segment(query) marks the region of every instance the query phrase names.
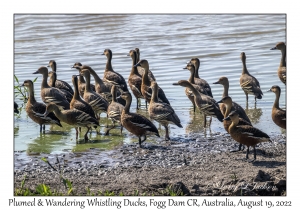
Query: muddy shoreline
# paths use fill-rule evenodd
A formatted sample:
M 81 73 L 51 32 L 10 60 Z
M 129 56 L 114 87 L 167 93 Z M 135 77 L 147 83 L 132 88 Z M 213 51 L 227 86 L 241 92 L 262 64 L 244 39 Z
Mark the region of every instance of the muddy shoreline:
M 138 191 L 140 195 L 168 195 L 165 189 L 172 189 L 180 195 L 212 195 L 216 196 L 223 195 L 229 196 L 234 195 L 286 195 L 286 135 L 271 136 L 272 143 L 262 143 L 257 146 L 257 161 L 249 162 L 245 160 L 246 150 L 237 152 L 229 152 L 233 149 L 237 149 L 238 145 L 228 134 L 216 133 L 212 136 L 207 138 L 201 137 L 197 134 L 191 134 L 188 138 L 176 137 L 169 141 L 158 141 L 154 143 L 144 142 L 143 148 L 139 148 L 137 143 L 126 144 L 111 151 L 103 151 L 93 148 L 86 152 L 74 153 L 67 151 L 61 154 L 42 154 L 27 156 L 25 152 L 15 151 L 14 188 L 19 188 L 26 174 L 25 188 L 34 190 L 37 185 L 43 183 L 52 189 L 63 193 L 67 191 L 61 181 L 59 173 L 53 169 L 40 158 L 46 157 L 53 167 L 62 172 L 63 176 L 71 181 L 76 195 L 86 195 L 88 187 L 91 193 L 108 191 L 113 192 L 117 195 L 122 194 L 130 196 Z M 252 147 L 248 158 L 253 159 Z

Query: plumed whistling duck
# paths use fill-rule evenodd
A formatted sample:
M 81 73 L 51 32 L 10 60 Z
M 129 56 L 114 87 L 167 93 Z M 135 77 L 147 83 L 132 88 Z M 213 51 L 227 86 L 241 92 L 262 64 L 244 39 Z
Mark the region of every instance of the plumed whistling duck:
M 107 100 L 99 94 L 91 90 L 90 83 L 90 71 L 87 69 L 83 69 L 80 71 L 80 75 L 85 77 L 86 85 L 83 97 L 84 101 L 85 101 L 91 105 L 96 115 L 99 114 L 99 117 L 96 118 L 100 121 L 100 114 L 103 112 L 107 113 L 107 109 L 109 104 Z
M 61 90 L 53 87 L 50 87 L 47 82 L 48 76 L 48 71 L 47 67 L 42 66 L 35 72 L 32 74 L 42 74 L 43 76 L 42 82 L 41 85 L 41 97 L 43 101 L 46 105 L 52 102 L 59 106 L 60 109 L 69 109 L 70 107 L 70 105 L 67 99 Z
M 144 59 L 140 60 L 135 66 L 140 66 L 145 69 L 143 70 L 145 71 L 143 75 L 142 76 L 142 81 L 141 90 L 142 94 L 146 101 L 146 109 L 147 107 L 147 103 L 150 103 L 152 93 L 152 89 L 150 88 L 151 84 L 149 77 L 146 75 L 148 75 L 149 65 L 148 61 Z M 170 104 L 170 103 L 167 98 L 163 90 L 159 87 L 158 88 L 158 96 L 159 100 L 165 103 Z
M 114 71 L 114 70 L 112 67 L 112 62 L 111 64 L 112 58 L 112 51 L 109 49 L 105 49 L 103 54 L 101 55 L 105 55 L 107 57 L 107 61 L 106 66 L 103 77 L 103 80 L 108 82 L 119 87 L 124 91 L 128 91 L 127 83 L 126 82 L 122 75 Z
M 195 80 L 195 84 L 200 86 L 208 93 L 206 94 L 213 98 L 213 94 L 212 93 L 211 88 L 207 81 L 201 78 L 200 78 L 199 74 L 200 60 L 197 58 L 193 58 L 189 61 L 194 65 L 195 69 L 195 76 L 194 74 Z
M 48 84 L 50 87 L 55 87 L 55 84 L 57 76 L 56 72 L 52 71 L 50 71 L 49 73 L 48 71 L 49 81 L 52 81 L 50 82 L 52 83 L 48 82 Z M 65 89 L 59 89 L 64 95 L 67 99 L 69 103 L 70 103 L 73 97 L 73 96 L 70 92 Z
M 179 119 L 174 110 L 170 105 L 162 102 L 159 102 L 158 97 L 158 86 L 155 80 L 151 82 L 152 94 L 151 99 L 148 110 L 150 118 L 155 120 L 165 127 L 166 134 L 165 135 L 165 140 L 170 140 L 169 133 L 168 125 L 170 124 L 174 124 L 181 128 L 182 128 L 182 126 Z
M 107 129 L 105 135 L 108 135 L 110 130 L 116 127 L 115 122 L 120 123 L 121 121 L 121 115 L 124 108 L 124 106 L 117 101 L 116 97 L 117 87 L 113 85 L 111 91 L 112 96 L 112 100 L 107 109 L 108 118 L 109 118 L 112 120 L 113 124 L 113 126 Z M 123 127 L 121 124 L 121 135 L 122 133 Z
M 272 111 L 272 119 L 275 124 L 284 129 L 286 129 L 286 111 L 280 108 L 279 105 L 279 100 L 281 92 L 281 90 L 279 86 L 275 85 L 273 86 L 272 86 L 270 90 L 267 91 L 270 92 L 274 92 L 276 96 L 273 106 Z
M 189 81 L 185 80 L 181 80 L 176 83 L 172 84 L 175 85 L 179 85 L 185 87 L 187 87 L 193 92 L 195 104 L 204 115 L 204 127 L 206 127 L 206 116 L 211 116 L 215 117 L 221 122 L 222 122 L 224 117 L 223 116 L 217 103 L 214 99 L 207 95 L 203 94 L 198 91 L 194 87 Z
M 263 94 L 260 88 L 260 85 L 257 79 L 248 72 L 246 65 L 246 56 L 244 52 L 242 52 L 240 57 L 241 57 L 242 62 L 243 66 L 242 73 L 240 79 L 240 85 L 244 92 L 245 92 L 247 104 L 248 102 L 248 94 L 254 95 L 255 97 L 255 101 L 256 103 L 256 98 L 261 99 Z
M 84 141 L 88 141 L 87 133 L 88 133 L 91 128 L 91 127 L 95 127 L 99 126 L 99 122 L 88 114 L 82 111 L 75 109 L 64 110 L 60 110 L 58 106 L 57 105 L 53 103 L 49 103 L 46 107 L 46 112 L 45 110 L 44 116 L 47 116 L 50 112 L 54 112 L 55 116 L 61 121 L 74 126 L 76 130 L 76 139 L 78 139 L 78 127 L 87 127 L 87 131 L 84 136 Z
M 239 123 L 239 118 L 238 114 L 234 111 L 230 113 L 228 117 L 224 118 L 224 120 L 231 120 L 232 122 L 230 126 L 229 127 L 229 132 L 232 138 L 236 141 L 242 144 L 247 146 L 246 159 L 248 159 L 249 149 L 250 146 L 252 146 L 254 150 L 254 158 L 252 161 L 256 160 L 256 150 L 255 146 L 259 143 L 264 142 L 271 142 L 270 138 L 267 134 L 256 128 L 252 126 L 248 125 L 238 125 Z
M 152 70 L 148 70 L 148 76 L 150 81 L 156 81 L 156 80 L 152 72 L 150 71 Z M 135 64 L 139 62 L 140 60 L 140 52 L 139 48 L 135 48 L 136 53 L 137 55 L 136 62 Z M 141 66 L 137 66 L 138 73 L 142 78 L 143 73 L 144 75 L 144 70 Z
M 86 84 L 85 83 L 84 77 L 80 75 L 80 72 L 82 68 L 82 64 L 80 62 L 76 62 L 71 68 L 74 68 L 78 70 L 79 71 L 79 75 L 78 86 L 80 96 L 83 97 L 84 92 Z M 91 90 L 96 91 L 95 89 L 95 85 L 94 84 L 90 84 Z
M 68 91 L 72 96 L 73 94 L 74 93 L 72 88 L 67 82 L 60 80 L 56 79 L 55 83 L 54 81 L 54 86 L 52 86 L 53 82 L 50 77 L 48 84 L 49 86 L 57 88 L 63 90 Z M 48 66 L 46 67 L 51 67 L 52 71 L 56 72 L 57 68 L 57 66 L 56 61 L 52 60 L 50 60 Z
M 25 80 L 22 86 L 26 87 L 28 92 L 28 100 L 26 106 L 26 112 L 29 117 L 36 123 L 40 125 L 40 132 L 44 131 L 45 133 L 45 125 L 55 124 L 61 127 L 63 127 L 62 126 L 59 119 L 52 112 L 48 114 L 48 116 L 44 117 L 44 113 L 46 110 L 46 105 L 42 103 L 40 103 L 35 100 L 34 93 L 34 85 L 32 81 L 30 80 Z
M 122 112 L 121 117 L 121 122 L 122 126 L 126 128 L 127 130 L 135 135 L 139 138 L 139 142 L 140 148 L 142 143 L 142 142 L 146 141 L 146 136 L 152 134 L 157 136 L 160 137 L 158 131 L 156 127 L 150 120 L 143 116 L 135 113 L 131 113 L 130 110 L 130 106 L 132 101 L 132 97 L 130 93 L 128 92 L 124 92 L 120 95 L 125 101 L 126 99 L 126 104 Z M 143 141 L 140 137 L 144 137 Z
M 135 67 L 137 57 L 136 54 L 137 54 L 135 50 L 130 50 L 128 56 L 131 56 L 132 60 L 132 68 L 130 74 L 128 78 L 128 84 L 132 92 L 136 99 L 136 108 L 137 110 L 139 106 L 138 103 L 140 98 L 144 98 L 141 92 L 142 78 L 139 74 L 136 65 Z
M 271 50 L 276 50 L 276 49 L 281 51 L 282 56 L 281 57 L 280 63 L 277 71 L 279 79 L 286 85 L 286 46 L 284 42 L 281 42 L 277 43 L 275 47 L 271 48 Z

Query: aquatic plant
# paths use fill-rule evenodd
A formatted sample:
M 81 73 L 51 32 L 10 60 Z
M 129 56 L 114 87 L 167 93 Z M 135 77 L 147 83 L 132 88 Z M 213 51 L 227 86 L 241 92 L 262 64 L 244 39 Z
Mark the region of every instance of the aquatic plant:
M 22 87 L 20 83 L 19 84 L 19 80 L 18 78 L 14 73 L 14 78 L 16 83 L 18 84 L 16 85 L 14 85 L 14 90 L 15 98 L 18 97 L 25 102 L 28 100 L 28 94 L 27 89 L 26 87 Z M 33 83 L 37 80 L 37 78 L 39 77 L 36 77 L 33 81 L 32 79 Z

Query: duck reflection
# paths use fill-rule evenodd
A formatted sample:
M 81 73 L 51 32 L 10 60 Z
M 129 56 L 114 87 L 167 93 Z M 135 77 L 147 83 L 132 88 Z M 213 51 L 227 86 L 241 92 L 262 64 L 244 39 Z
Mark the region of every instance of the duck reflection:
M 249 108 L 247 105 L 245 111 L 250 120 L 251 120 L 252 124 L 255 124 L 259 122 L 261 115 L 262 117 L 262 113 L 263 113 L 261 108 L 257 108 L 256 105 L 256 103 L 254 107 L 255 108 Z

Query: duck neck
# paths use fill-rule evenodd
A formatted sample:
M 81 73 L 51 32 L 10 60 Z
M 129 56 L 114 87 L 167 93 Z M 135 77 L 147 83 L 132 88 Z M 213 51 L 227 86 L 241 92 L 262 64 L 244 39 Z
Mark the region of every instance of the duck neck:
M 191 68 L 193 69 L 190 69 L 190 74 L 191 72 L 190 77 L 188 81 L 192 84 L 195 84 L 194 75 L 195 77 L 195 69 Z
M 227 118 L 230 113 L 232 106 L 232 101 L 231 103 L 227 103 L 225 104 L 226 108 L 225 114 L 224 115 L 224 119 L 226 116 Z
M 32 104 L 36 102 L 34 95 L 34 89 L 32 85 L 31 87 L 29 87 L 27 88 L 28 96 L 28 101 Z
M 275 93 L 276 97 L 273 105 L 273 107 L 279 109 L 279 103 L 280 93 L 278 92 Z
M 80 98 L 79 95 L 78 86 L 78 82 L 73 81 L 75 82 L 73 82 L 74 90 L 73 99 L 76 100 L 74 99 L 78 100 Z
M 229 131 L 233 129 L 237 126 L 239 122 L 239 118 L 238 118 L 231 119 L 232 123 L 230 125 L 228 131 L 229 129 Z
M 152 92 L 151 99 L 150 103 L 157 103 L 158 101 L 158 88 L 157 84 L 155 84 L 152 89 Z
M 53 62 L 51 66 L 52 71 L 56 72 L 57 68 L 56 66 L 56 62 Z
M 130 96 L 126 98 L 126 103 L 123 111 L 124 111 L 125 114 L 128 114 L 129 112 L 132 100 L 131 96 Z
M 196 78 L 200 78 L 199 75 L 199 71 L 198 73 L 200 65 L 198 62 L 195 62 L 194 66 L 195 68 L 195 73 L 194 77 Z
M 49 86 L 54 87 L 55 87 L 56 77 L 55 73 L 52 73 L 50 78 L 49 76 Z
M 53 111 L 56 117 L 61 121 L 66 121 L 64 120 L 65 118 L 65 114 L 64 116 L 60 109 L 56 106 L 53 108 Z
M 138 72 L 137 67 L 133 66 L 137 63 L 137 55 L 136 57 L 137 53 L 135 51 L 132 56 L 132 67 L 130 75 L 137 74 L 138 74 Z
M 85 88 L 85 92 L 90 92 L 91 91 L 90 82 L 90 74 L 89 73 L 85 75 L 86 84 L 85 82 L 86 85 Z
M 41 85 L 41 89 L 46 88 L 50 88 L 50 87 L 47 82 L 48 76 L 48 72 L 44 72 L 46 73 L 42 73 L 43 77 Z
M 100 78 L 95 71 L 91 68 L 89 69 L 90 73 L 91 75 L 92 73 L 92 77 L 93 76 L 95 81 L 95 85 L 102 85 L 103 83 L 102 79 L 100 79 Z
M 281 50 L 282 55 L 280 63 L 280 67 L 286 67 L 286 49 L 285 48 Z
M 196 100 L 196 98 L 202 100 L 202 98 L 200 94 L 194 87 L 191 83 L 187 83 L 187 86 L 186 87 L 190 89 L 193 93 L 195 97 Z
M 117 102 L 116 95 L 116 86 L 113 85 L 111 89 L 112 98 L 112 102 Z
M 150 81 L 148 75 L 149 66 L 146 66 L 144 69 L 144 73 L 142 77 L 142 83 L 145 85 L 150 86 Z
M 107 56 L 107 60 L 106 67 L 105 71 L 113 71 L 112 65 L 111 60 L 112 62 L 112 54 L 109 53 Z
M 223 83 L 223 89 L 224 87 L 222 98 L 223 98 L 228 96 L 229 84 L 227 81 L 224 85 Z
M 246 60 L 244 59 L 242 59 L 243 69 L 242 70 L 242 74 L 249 74 L 249 73 L 246 66 Z

